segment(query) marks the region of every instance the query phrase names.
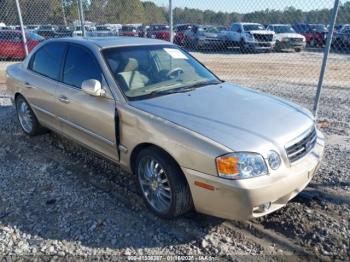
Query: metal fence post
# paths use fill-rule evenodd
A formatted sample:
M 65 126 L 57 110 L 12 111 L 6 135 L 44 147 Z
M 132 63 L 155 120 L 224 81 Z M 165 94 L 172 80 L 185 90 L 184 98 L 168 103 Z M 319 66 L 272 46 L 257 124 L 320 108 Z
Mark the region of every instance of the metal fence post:
M 85 23 L 84 12 L 83 7 L 82 0 L 77 0 L 78 2 L 79 15 L 81 24 L 82 36 L 84 37 L 86 36 L 85 31 Z
M 21 9 L 19 4 L 19 0 L 16 0 L 16 5 L 19 18 L 20 25 L 21 29 L 22 39 L 24 50 L 27 57 L 28 55 L 28 49 L 26 36 L 24 28 L 22 16 Z
M 172 0 L 169 0 L 169 12 L 170 28 L 170 42 L 173 43 L 174 37 L 173 19 L 173 11 Z
M 340 2 L 339 0 L 335 0 L 331 19 L 330 28 L 330 29 L 327 36 L 326 46 L 324 51 L 324 55 L 321 69 L 320 76 L 318 84 L 317 91 L 315 99 L 314 107 L 313 109 L 315 118 L 317 118 L 318 111 L 322 88 L 323 87 L 324 77 L 326 70 L 328 61 L 328 57 L 330 52 L 333 37 L 334 29 L 336 21 L 339 8 L 339 4 Z
M 63 17 L 64 25 L 67 26 L 67 22 L 65 10 L 65 5 L 63 1 L 64 0 L 61 0 L 61 5 Z

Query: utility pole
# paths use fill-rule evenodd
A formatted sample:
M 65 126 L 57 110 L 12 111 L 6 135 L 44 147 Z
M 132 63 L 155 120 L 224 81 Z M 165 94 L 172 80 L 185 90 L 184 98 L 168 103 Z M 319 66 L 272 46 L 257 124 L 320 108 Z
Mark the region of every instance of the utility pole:
M 169 0 L 169 12 L 170 28 L 170 42 L 173 43 L 174 39 L 174 34 L 173 19 L 173 11 L 172 0 Z
M 21 28 L 22 40 L 24 48 L 24 49 L 26 56 L 28 56 L 28 52 L 27 41 L 25 32 L 24 27 L 22 16 L 21 9 L 19 4 L 19 0 L 16 0 L 16 5 L 19 18 L 20 26 Z

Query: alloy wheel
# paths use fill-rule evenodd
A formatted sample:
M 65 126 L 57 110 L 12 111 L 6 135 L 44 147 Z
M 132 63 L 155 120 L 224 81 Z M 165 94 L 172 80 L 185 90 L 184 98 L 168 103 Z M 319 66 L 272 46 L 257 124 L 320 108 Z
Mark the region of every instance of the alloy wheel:
M 24 131 L 28 133 L 32 132 L 33 128 L 33 120 L 31 111 L 28 104 L 27 103 L 24 99 L 19 99 L 17 106 L 18 117 L 21 125 Z
M 171 205 L 172 197 L 172 193 L 168 177 L 165 170 L 159 162 L 155 159 L 151 157 L 142 158 L 138 167 L 138 177 L 143 194 L 149 205 L 151 205 L 157 212 L 162 213 L 166 213 L 170 209 Z

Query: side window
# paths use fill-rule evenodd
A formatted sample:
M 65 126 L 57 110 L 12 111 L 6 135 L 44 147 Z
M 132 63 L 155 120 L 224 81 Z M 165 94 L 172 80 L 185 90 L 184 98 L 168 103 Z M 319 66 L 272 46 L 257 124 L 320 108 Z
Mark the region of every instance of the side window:
M 86 50 L 80 47 L 75 46 L 71 46 L 68 50 L 64 67 L 63 78 L 63 82 L 68 85 L 74 86 L 80 88 L 83 81 L 91 79 L 94 79 L 102 82 L 102 73 L 99 66 L 96 62 L 93 56 Z
M 62 60 L 64 56 L 65 48 L 65 44 L 59 43 L 48 43 L 41 48 L 35 53 L 32 61 L 31 61 L 29 69 L 44 76 L 51 78 L 55 80 L 59 80 L 60 69 Z

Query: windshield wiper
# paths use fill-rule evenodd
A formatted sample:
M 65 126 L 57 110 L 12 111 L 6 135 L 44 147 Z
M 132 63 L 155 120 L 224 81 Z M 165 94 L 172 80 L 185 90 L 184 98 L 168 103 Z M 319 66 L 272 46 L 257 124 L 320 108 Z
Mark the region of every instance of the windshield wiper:
M 212 80 L 210 81 L 206 81 L 198 82 L 194 84 L 191 85 L 178 88 L 170 89 L 155 90 L 147 94 L 148 95 L 152 96 L 153 95 L 165 95 L 179 93 L 183 93 L 190 92 L 198 88 L 210 85 L 217 84 L 223 83 L 217 80 Z
M 179 93 L 184 93 L 189 92 L 194 90 L 195 88 L 178 88 L 174 89 L 160 90 L 155 90 L 149 93 L 148 95 L 160 95 L 158 94 L 163 95 Z
M 186 89 L 194 89 L 210 85 L 217 85 L 221 83 L 223 83 L 217 80 L 209 80 L 211 81 L 206 81 L 198 82 L 194 84 L 184 87 Z

